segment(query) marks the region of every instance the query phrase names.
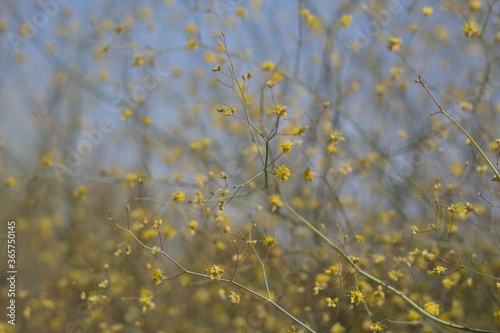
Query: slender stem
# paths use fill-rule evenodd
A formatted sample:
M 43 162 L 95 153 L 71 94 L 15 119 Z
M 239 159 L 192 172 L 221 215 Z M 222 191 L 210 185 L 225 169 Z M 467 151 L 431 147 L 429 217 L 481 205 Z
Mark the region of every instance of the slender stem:
M 438 108 L 440 113 L 444 115 L 464 134 L 470 141 L 486 161 L 490 168 L 495 174 L 495 179 L 500 182 L 500 174 L 493 164 L 481 148 L 476 142 L 463 127 L 452 118 L 443 108 L 428 88 L 426 83 L 423 82 L 420 74 L 415 82 L 420 84 L 426 91 L 432 99 Z
M 404 300 L 408 305 L 415 309 L 419 313 L 435 322 L 445 326 L 464 331 L 488 333 L 494 333 L 494 331 L 485 330 L 467 327 L 449 322 L 432 315 L 426 311 L 407 296 L 405 294 L 394 287 L 379 279 L 360 268 L 341 248 L 336 245 L 327 237 L 313 225 L 292 208 L 292 207 L 284 201 L 283 204 L 290 212 L 330 246 L 347 261 L 357 272 L 373 282 L 385 288 L 394 293 Z

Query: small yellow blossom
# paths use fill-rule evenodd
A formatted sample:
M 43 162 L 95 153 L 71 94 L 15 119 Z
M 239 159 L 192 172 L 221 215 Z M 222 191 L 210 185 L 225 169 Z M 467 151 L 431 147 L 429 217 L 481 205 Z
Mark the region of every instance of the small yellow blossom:
M 474 11 L 480 9 L 481 5 L 481 0 L 471 0 L 469 3 L 469 7 L 471 11 Z
M 348 28 L 352 20 L 352 15 L 346 14 L 348 15 L 343 15 L 340 19 L 340 23 L 344 28 Z
M 86 186 L 82 186 L 84 185 L 80 186 L 72 192 L 73 197 L 76 199 L 82 199 L 86 193 L 87 191 L 87 190 Z
M 184 30 L 188 35 L 196 35 L 198 31 L 198 28 L 196 24 L 194 23 L 189 23 L 185 25 Z
M 162 219 L 157 219 L 159 220 L 154 220 L 153 228 L 159 230 L 160 227 L 163 223 Z
M 329 137 L 329 141 L 327 142 L 332 142 L 334 143 L 341 142 L 345 141 L 345 139 L 342 135 L 342 132 L 338 130 L 333 130 Z
M 144 288 L 140 290 L 139 298 L 139 302 L 142 306 L 142 313 L 144 313 L 149 310 L 153 310 L 155 309 L 155 305 L 152 301 L 153 297 L 154 297 L 152 292 L 147 289 Z
M 246 18 L 248 14 L 247 15 L 247 10 L 243 7 L 237 7 L 235 10 L 236 16 L 237 14 L 240 18 L 244 19 Z
M 194 150 L 200 150 L 206 148 L 212 144 L 212 140 L 209 138 L 196 138 L 196 137 L 192 139 L 192 143 L 190 144 L 190 148 Z
M 271 61 L 266 61 L 261 64 L 261 66 L 262 70 L 267 71 L 273 71 L 275 68 L 275 66 L 273 62 Z
M 319 34 L 321 32 L 322 24 L 321 20 L 317 16 L 313 14 L 307 9 L 304 9 L 300 11 L 300 15 L 304 18 L 307 28 L 308 26 L 315 34 Z
M 176 201 L 185 201 L 185 194 L 182 192 L 179 191 L 172 194 L 172 196 L 173 200 Z
M 206 268 L 206 272 L 209 277 L 212 281 L 215 280 L 220 280 L 221 276 L 221 274 L 225 271 L 220 266 L 212 264 L 211 264 Z
M 266 82 L 266 86 L 270 88 L 272 88 L 276 85 L 276 81 L 271 80 L 267 80 Z
M 131 109 L 127 108 L 123 110 L 121 115 L 121 119 L 124 120 L 131 118 L 133 115 L 133 111 Z
M 262 241 L 262 243 L 269 246 L 272 246 L 278 243 L 277 238 L 275 236 L 267 235 L 267 237 L 266 235 Z
M 154 269 L 151 275 L 151 279 L 154 285 L 158 285 L 161 284 L 164 279 L 166 279 L 160 268 Z
M 216 109 L 216 111 L 219 113 L 223 113 L 225 117 L 226 116 L 230 116 L 234 114 L 236 110 L 237 110 L 235 106 L 228 106 L 224 104 L 221 107 Z
M 292 135 L 297 136 L 298 136 L 302 134 L 307 131 L 307 130 L 309 127 L 310 126 L 306 125 L 305 126 L 298 128 L 293 129 L 292 131 Z
M 464 33 L 467 38 L 469 38 L 476 37 L 480 35 L 479 30 L 479 28 L 475 22 L 471 21 L 470 21 L 464 25 L 463 30 Z
M 217 57 L 216 54 L 210 51 L 206 51 L 204 55 L 204 61 L 207 63 L 215 63 L 217 61 Z M 219 69 L 220 71 L 220 66 Z
M 413 310 L 410 310 L 408 314 L 407 319 L 409 321 L 415 321 L 420 319 L 420 315 L 417 311 Z
M 290 152 L 293 145 L 293 143 L 289 141 L 285 141 L 287 142 L 282 143 L 280 146 L 281 149 L 284 154 L 286 154 Z
M 349 292 L 349 295 L 351 299 L 351 304 L 356 305 L 357 305 L 364 301 L 365 295 L 360 291 L 355 289 L 351 289 Z
M 325 289 L 323 288 L 316 282 L 315 283 L 315 287 L 313 287 L 313 295 L 318 295 L 320 290 L 321 290 Z
M 133 66 L 136 67 L 140 67 L 144 65 L 144 57 L 143 59 L 142 55 L 136 55 L 134 59 Z
M 282 105 L 276 105 L 274 111 L 278 116 L 283 116 L 283 117 L 286 121 L 287 117 L 287 110 L 286 106 Z
M 146 116 L 142 116 L 141 118 L 141 122 L 145 125 L 148 126 L 152 124 L 152 121 L 150 117 Z
M 395 52 L 399 51 L 402 43 L 402 41 L 400 38 L 394 37 L 390 37 L 389 40 L 388 49 L 393 52 Z
M 17 181 L 15 177 L 13 176 L 9 176 L 6 180 L 5 184 L 6 184 L 7 187 L 11 187 L 15 185 Z
M 333 298 L 333 299 L 329 297 L 325 297 L 327 298 L 325 299 L 327 304 L 327 307 L 330 307 L 335 308 L 337 305 L 339 300 L 338 297 Z
M 314 172 L 309 168 L 309 167 L 305 169 L 303 176 L 305 181 L 310 182 L 312 182 L 316 176 Z
M 429 16 L 433 14 L 433 8 L 429 6 L 427 6 L 422 8 L 422 14 L 426 16 Z
M 103 289 L 107 287 L 109 283 L 108 279 L 105 279 L 99 283 L 98 286 L 99 288 Z
M 273 82 L 279 82 L 283 80 L 284 76 L 285 75 L 283 70 L 275 70 L 271 75 L 269 79 Z
M 196 231 L 196 229 L 198 226 L 198 222 L 194 220 L 191 220 L 188 224 L 188 229 L 190 229 L 191 234 L 194 235 Z
M 278 208 L 276 207 L 281 207 L 283 204 L 279 195 L 271 195 L 269 198 L 271 206 L 271 212 L 273 212 Z
M 383 332 L 385 329 L 385 325 L 381 322 L 376 322 L 369 327 L 372 332 Z
M 193 39 L 189 39 L 186 43 L 186 48 L 191 51 L 193 50 L 197 50 L 199 46 L 199 42 L 197 40 Z
M 425 311 L 426 311 L 432 315 L 437 316 L 438 316 L 440 312 L 440 308 L 439 304 L 438 304 L 433 301 L 430 301 L 424 304 L 424 306 Z
M 443 275 L 446 271 L 448 269 L 438 264 L 435 264 L 434 268 L 430 272 L 431 275 Z
M 28 38 L 33 37 L 34 33 L 33 27 L 30 23 L 26 22 L 25 22 L 21 25 L 20 29 L 20 33 L 22 36 L 23 37 Z
M 324 271 L 325 273 L 330 275 L 339 276 L 340 274 L 340 269 L 338 265 L 333 265 L 329 267 L 324 269 Z
M 355 236 L 355 241 L 359 243 L 365 242 L 363 241 L 365 240 L 364 236 L 358 234 L 356 235 Z
M 53 160 L 51 154 L 45 154 L 41 159 L 40 161 L 42 165 L 47 166 L 52 166 L 53 164 Z
M 139 177 L 137 174 L 131 173 L 125 177 L 125 184 L 129 187 L 133 187 L 136 181 Z
M 229 298 L 231 302 L 231 305 L 236 305 L 240 303 L 240 296 L 234 292 L 230 292 Z
M 291 175 L 291 171 L 289 169 L 286 165 L 282 165 L 277 168 L 275 168 L 275 178 L 277 178 L 281 180 L 287 181 Z
M 104 44 L 94 50 L 94 57 L 99 60 L 102 60 L 109 49 L 109 46 L 105 44 Z
M 394 281 L 398 281 L 399 277 L 403 276 L 403 274 L 398 270 L 390 270 L 388 273 L 390 279 Z

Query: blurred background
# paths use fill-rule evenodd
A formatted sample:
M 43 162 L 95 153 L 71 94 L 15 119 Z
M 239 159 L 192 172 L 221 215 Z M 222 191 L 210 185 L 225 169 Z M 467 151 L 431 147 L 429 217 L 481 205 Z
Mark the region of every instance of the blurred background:
M 284 208 L 270 205 L 269 196 L 278 195 L 317 226 L 371 273 L 399 289 L 421 306 L 432 300 L 440 305 L 440 319 L 493 331 L 499 329 L 500 308 L 495 278 L 500 272 L 498 229 L 498 183 L 492 182 L 493 172 L 464 135 L 440 113 L 430 96 L 415 80 L 420 74 L 443 108 L 469 132 L 497 168 L 500 107 L 498 74 L 500 7 L 498 1 L 405 1 L 209 0 L 119 1 L 5 0 L 0 5 L 0 220 L 1 268 L 6 262 L 7 221 L 16 220 L 17 306 L 16 326 L 8 325 L 6 315 L 0 316 L 0 332 L 269 332 L 306 331 L 276 308 L 229 284 L 185 274 L 165 257 L 145 249 L 108 219 L 109 215 L 149 246 L 161 246 L 188 270 L 203 273 L 210 264 L 221 264 L 228 279 L 235 268 L 235 255 L 248 254 L 236 271 L 236 280 L 265 295 L 265 286 L 259 259 L 264 262 L 271 292 L 279 304 L 317 332 L 359 332 L 380 321 L 393 332 L 445 332 L 444 328 L 423 319 L 398 298 L 357 277 L 340 259 Z M 245 113 L 266 136 L 278 125 L 277 135 L 269 141 L 270 171 L 285 163 L 293 174 L 287 182 L 276 182 L 270 172 L 266 189 L 264 175 L 238 190 L 230 188 L 245 183 L 262 170 L 265 141 L 257 135 L 252 136 Z M 371 297 L 366 307 L 350 305 L 346 292 L 355 285 Z M 159 267 L 169 279 L 154 286 L 150 274 Z M 288 107 L 286 120 L 271 113 L 277 103 Z M 446 277 L 428 274 L 437 263 L 448 268 Z M 216 111 L 224 105 L 237 107 L 232 117 Z M 7 284 L 0 285 L 1 308 L 7 303 Z M 340 298 L 338 308 L 327 307 L 326 296 Z M 281 154 L 281 145 L 288 140 L 293 144 L 291 153 Z M 233 306 L 229 293 L 238 292 L 242 301 Z M 248 239 L 257 239 L 256 254 L 247 247 Z M 152 225 L 161 218 L 160 239 Z M 177 191 L 186 194 L 186 200 L 172 200 Z M 271 236 L 279 242 L 272 246 L 261 240 Z M 5 282 L 7 269 L 1 269 L 0 278 Z M 252 77 L 243 81 L 241 76 L 251 71 Z M 228 204 L 221 211 L 219 199 Z M 245 95 L 237 88 L 245 83 Z

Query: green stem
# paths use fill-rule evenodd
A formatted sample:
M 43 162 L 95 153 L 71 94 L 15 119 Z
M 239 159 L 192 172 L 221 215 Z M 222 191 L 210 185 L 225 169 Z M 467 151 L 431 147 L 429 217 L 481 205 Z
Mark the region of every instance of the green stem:
M 336 245 L 327 237 L 313 225 L 292 208 L 292 207 L 285 202 L 282 203 L 290 212 L 330 246 L 347 261 L 357 272 L 373 282 L 383 287 L 397 295 L 418 312 L 433 321 L 445 326 L 464 331 L 472 332 L 493 333 L 495 332 L 481 329 L 471 328 L 445 321 L 427 312 L 402 292 L 392 286 L 370 274 L 359 267 L 341 248 Z

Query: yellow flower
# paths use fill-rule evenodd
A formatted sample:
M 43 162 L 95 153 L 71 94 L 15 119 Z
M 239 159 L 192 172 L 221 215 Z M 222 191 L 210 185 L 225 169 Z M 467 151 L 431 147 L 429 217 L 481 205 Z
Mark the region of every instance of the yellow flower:
M 162 272 L 161 269 L 158 268 L 154 270 L 153 271 L 151 275 L 151 279 L 154 285 L 159 285 L 166 278 Z
M 313 181 L 315 177 L 315 173 L 308 167 L 304 172 L 303 177 L 304 175 L 304 180 L 308 182 L 312 182 Z
M 82 199 L 86 193 L 87 191 L 87 190 L 86 186 L 82 186 L 84 185 L 80 186 L 72 192 L 73 197 L 76 199 Z
M 188 228 L 189 228 L 192 235 L 194 235 L 197 227 L 198 226 L 198 222 L 194 221 L 196 220 L 191 220 L 188 224 Z
M 289 141 L 285 141 L 287 142 L 282 143 L 280 146 L 281 149 L 284 154 L 286 154 L 290 152 L 293 145 L 293 143 Z
M 315 34 L 319 34 L 321 32 L 322 24 L 321 20 L 307 9 L 304 9 L 300 11 L 300 15 L 304 18 L 306 24 Z
M 443 275 L 446 271 L 448 269 L 438 264 L 435 264 L 435 266 L 430 273 L 432 275 Z
M 189 23 L 184 27 L 184 31 L 189 35 L 196 35 L 197 31 L 198 33 L 198 28 L 196 24 L 194 23 Z
M 467 38 L 470 38 L 479 36 L 479 28 L 475 22 L 471 21 L 470 21 L 464 25 L 463 30 L 464 33 Z
M 287 181 L 290 176 L 291 176 L 291 172 L 287 166 L 286 165 L 282 165 L 277 168 L 275 168 L 275 178 L 277 178 L 281 180 Z
M 273 71 L 275 67 L 274 63 L 271 61 L 266 61 L 261 64 L 261 66 L 262 70 L 267 71 Z
M 348 28 L 352 20 L 352 15 L 343 15 L 340 19 L 340 23 L 344 28 Z
M 388 46 L 389 50 L 395 52 L 399 51 L 402 43 L 402 41 L 400 38 L 394 37 L 390 37 Z
M 416 321 L 416 320 L 420 319 L 420 315 L 417 311 L 413 310 L 410 310 L 407 317 L 407 320 L 412 321 Z
M 351 299 L 351 304 L 356 305 L 357 305 L 364 301 L 364 295 L 361 291 L 353 289 L 352 288 L 349 292 L 349 295 Z
M 264 245 L 272 246 L 276 244 L 278 242 L 276 237 L 274 236 L 268 235 L 267 236 L 266 235 L 262 241 Z
M 42 165 L 47 166 L 52 166 L 53 164 L 53 160 L 51 154 L 45 154 L 41 159 L 40 161 Z
M 144 60 L 142 56 L 143 55 L 136 55 L 134 59 L 133 65 L 136 67 L 140 67 L 143 66 L 144 62 Z
M 432 301 L 430 301 L 424 304 L 424 308 L 427 312 L 431 314 L 431 315 L 438 316 L 440 312 L 440 305 Z
M 231 302 L 231 305 L 236 305 L 240 303 L 240 296 L 234 292 L 230 292 L 229 298 Z
M 212 264 L 211 264 L 206 268 L 206 272 L 209 277 L 212 281 L 215 280 L 220 280 L 221 276 L 221 274 L 225 271 L 220 266 Z
M 245 19 L 247 16 L 247 12 L 245 8 L 241 7 L 237 7 L 235 10 L 236 16 L 237 14 L 240 18 Z
M 292 130 L 292 135 L 297 136 L 301 135 L 302 134 L 306 131 L 307 131 L 307 130 L 309 126 L 307 125 L 304 126 L 299 128 L 296 128 Z
M 330 307 L 335 308 L 337 305 L 339 300 L 338 297 L 331 299 L 333 298 L 327 297 L 326 296 L 327 307 Z
M 133 187 L 133 186 L 135 182 L 139 177 L 137 174 L 131 173 L 132 174 L 128 174 L 125 178 L 125 182 L 128 187 Z
M 479 0 L 471 0 L 469 4 L 469 7 L 471 11 L 473 11 L 478 10 L 481 6 L 481 1 Z
M 7 187 L 11 187 L 15 185 L 17 181 L 15 177 L 13 176 L 9 176 L 6 180 L 6 185 Z
M 142 306 L 142 313 L 144 313 L 148 310 L 153 310 L 155 309 L 155 305 L 152 301 L 153 297 L 154 297 L 152 292 L 147 289 L 142 288 L 144 289 L 141 289 L 139 298 L 139 302 Z
M 207 63 L 215 63 L 217 61 L 217 57 L 216 54 L 210 51 L 206 51 L 204 55 L 204 61 Z M 218 69 L 219 71 L 220 69 L 220 65 Z
M 399 277 L 401 277 L 403 274 L 398 270 L 390 270 L 388 273 L 390 279 L 394 281 L 398 281 Z
M 279 116 L 283 116 L 283 117 L 286 121 L 287 117 L 287 110 L 286 106 L 280 104 L 275 106 L 274 113 L 275 113 Z
M 184 193 L 179 191 L 180 192 L 176 192 L 172 194 L 173 200 L 176 201 L 185 201 L 185 195 Z
M 364 236 L 357 234 L 359 235 L 355 235 L 355 241 L 359 243 L 365 242 L 363 241 L 365 240 Z
M 142 116 L 141 118 L 141 122 L 145 125 L 148 126 L 152 124 L 152 121 L 150 117 L 146 116 Z
M 276 207 L 281 207 L 283 204 L 281 200 L 279 195 L 271 195 L 269 198 L 271 206 L 271 212 L 273 212 L 278 208 Z
M 376 332 L 383 332 L 385 330 L 385 326 L 384 324 L 380 322 L 376 322 L 369 327 L 371 331 Z
M 345 141 L 345 139 L 342 135 L 342 132 L 338 130 L 333 130 L 329 137 L 329 141 L 327 142 L 332 142 L 334 143 L 341 142 Z
M 193 50 L 197 50 L 199 46 L 199 42 L 197 40 L 193 39 L 189 39 L 186 43 L 186 48 L 191 51 Z
M 429 16 L 433 14 L 433 8 L 429 6 L 427 6 L 422 8 L 422 14 L 426 16 Z
M 133 111 L 130 109 L 128 108 L 123 110 L 121 115 L 121 119 L 124 120 L 131 118 L 133 115 Z

